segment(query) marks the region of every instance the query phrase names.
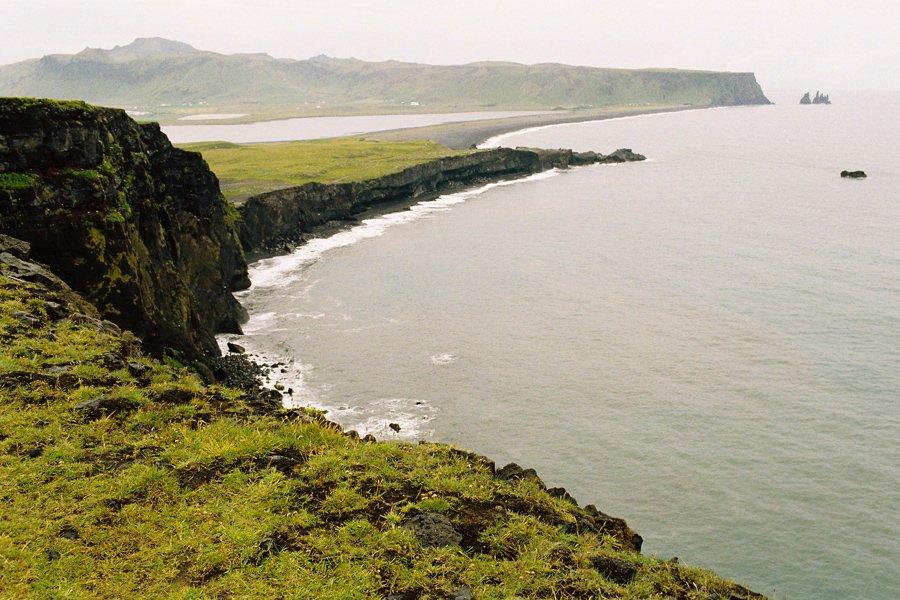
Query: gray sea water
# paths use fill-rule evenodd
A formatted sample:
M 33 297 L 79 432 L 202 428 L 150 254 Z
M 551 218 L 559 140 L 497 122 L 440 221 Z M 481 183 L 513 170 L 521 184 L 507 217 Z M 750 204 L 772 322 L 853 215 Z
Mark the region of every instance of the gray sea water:
M 254 286 L 240 297 L 252 316 L 241 342 L 252 352 L 291 363 L 276 378 L 292 388 L 294 402 L 328 408 L 331 417 L 352 428 L 384 438 L 435 439 L 536 468 L 547 484 L 566 487 L 578 500 L 624 518 L 645 538 L 644 552 L 703 566 L 778 598 L 897 598 L 900 593 L 900 135 L 900 94 L 832 94 L 833 106 L 798 106 L 799 93 L 770 95 L 779 105 L 706 110 L 552 127 L 505 137 L 501 143 L 609 151 L 625 145 L 650 157 L 646 163 L 578 168 L 451 195 L 407 211 L 368 220 L 361 226 L 252 267 Z M 870 177 L 859 181 L 839 178 L 841 169 L 864 169 Z M 399 435 L 386 427 L 399 422 Z

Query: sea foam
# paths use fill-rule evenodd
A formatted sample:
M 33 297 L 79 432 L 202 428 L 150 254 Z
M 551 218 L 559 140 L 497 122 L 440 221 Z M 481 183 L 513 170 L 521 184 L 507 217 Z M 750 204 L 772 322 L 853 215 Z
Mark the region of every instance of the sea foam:
M 432 200 L 420 202 L 412 206 L 407 210 L 398 211 L 363 220 L 361 224 L 334 234 L 326 238 L 316 238 L 311 240 L 287 255 L 260 260 L 250 266 L 249 275 L 252 282 L 251 288 L 238 296 L 251 293 L 262 288 L 281 287 L 294 283 L 302 276 L 304 266 L 313 262 L 326 252 L 355 244 L 366 239 L 380 236 L 390 227 L 404 224 L 448 210 L 452 206 L 463 203 L 494 188 L 542 180 L 557 175 L 559 170 L 553 169 L 523 178 L 490 183 L 474 189 L 444 195 Z

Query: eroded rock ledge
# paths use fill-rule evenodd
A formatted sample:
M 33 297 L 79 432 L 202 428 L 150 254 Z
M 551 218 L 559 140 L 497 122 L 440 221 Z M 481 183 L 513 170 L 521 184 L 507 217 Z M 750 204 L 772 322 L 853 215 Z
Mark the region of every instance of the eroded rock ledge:
M 217 180 L 199 154 L 175 149 L 156 124 L 138 125 L 121 110 L 95 107 L 83 103 L 0 97 L 0 231 L 30 242 L 32 257 L 50 266 L 61 279 L 97 306 L 102 317 L 136 333 L 154 354 L 172 353 L 186 361 L 206 360 L 219 353 L 214 337 L 216 332 L 237 332 L 245 313 L 231 292 L 248 286 L 247 269 L 235 228 L 237 214 L 220 193 Z
M 375 207 L 402 203 L 408 205 L 444 193 L 488 182 L 525 176 L 554 168 L 564 168 L 600 163 L 616 163 L 645 160 L 644 156 L 627 149 L 620 149 L 608 155 L 591 152 L 576 152 L 567 149 L 551 150 L 524 148 L 498 148 L 443 158 L 411 167 L 383 177 L 359 182 L 335 184 L 311 183 L 252 196 L 241 208 L 240 238 L 245 251 L 259 255 L 280 253 L 305 240 L 310 233 L 330 224 L 352 221 L 360 214 Z

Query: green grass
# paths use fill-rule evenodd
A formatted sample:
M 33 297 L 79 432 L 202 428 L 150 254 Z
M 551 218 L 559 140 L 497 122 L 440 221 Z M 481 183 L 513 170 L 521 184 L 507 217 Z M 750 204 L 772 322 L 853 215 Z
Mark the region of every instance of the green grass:
M 485 465 L 445 445 L 366 442 L 345 433 L 313 411 L 262 410 L 244 392 L 204 383 L 187 370 L 152 361 L 108 326 L 78 314 L 52 323 L 46 312 L 46 300 L 61 300 L 0 276 L 0 594 L 1 598 L 382 598 L 395 593 L 411 598 L 449 598 L 465 583 L 481 598 L 693 598 L 726 597 L 738 588 L 711 573 L 625 551 L 615 534 L 566 534 L 560 526 L 582 514 L 576 506 L 552 497 L 535 482 L 498 480 Z M 442 512 L 465 537 L 462 547 L 424 548 L 402 523 L 417 511 Z M 612 557 L 634 565 L 638 576 L 625 586 L 606 579 L 595 566 L 597 560 Z M 115 397 L 126 409 L 94 419 L 75 409 L 76 404 L 102 396 Z M 37 326 L 22 322 L 20 310 L 37 317 Z M 271 466 L 274 454 L 290 459 L 278 469 Z M 136 377 L 128 362 L 150 367 Z
M 379 142 L 356 138 L 334 138 L 282 143 L 250 144 L 236 144 L 225 142 L 206 142 L 180 145 L 183 149 L 200 152 L 219 179 L 224 195 L 235 202 L 257 193 L 312 182 L 335 183 L 359 181 L 379 177 L 438 158 L 463 153 L 429 141 L 397 142 Z
M 0 188 L 13 190 L 30 188 L 36 184 L 40 179 L 35 175 L 30 173 L 12 172 L 8 172 L 6 173 L 0 173 Z

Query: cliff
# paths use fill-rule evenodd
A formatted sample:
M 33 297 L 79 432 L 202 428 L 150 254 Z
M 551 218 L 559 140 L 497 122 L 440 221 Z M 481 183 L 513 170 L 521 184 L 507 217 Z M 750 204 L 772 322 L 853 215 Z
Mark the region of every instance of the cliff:
M 236 232 L 236 212 L 222 199 L 217 180 L 199 155 L 173 148 L 156 124 L 138 125 L 121 110 L 92 107 L 83 103 L 9 98 L 0 99 L 0 231 L 30 242 L 34 258 L 49 265 L 65 282 L 99 308 L 100 315 L 137 334 L 154 354 L 172 353 L 190 361 L 205 359 L 219 353 L 214 337 L 215 332 L 237 332 L 245 312 L 230 293 L 248 286 L 246 266 Z
M 580 153 L 565 149 L 558 150 L 497 148 L 463 155 L 446 157 L 410 167 L 386 176 L 358 182 L 335 184 L 311 183 L 252 196 L 240 208 L 240 238 L 245 251 L 260 253 L 276 251 L 297 242 L 320 226 L 336 221 L 350 221 L 363 212 L 376 206 L 400 203 L 408 205 L 425 198 L 487 181 L 524 176 L 550 169 L 599 163 L 610 163 L 643 160 L 643 156 L 622 148 L 608 155 L 591 152 Z

